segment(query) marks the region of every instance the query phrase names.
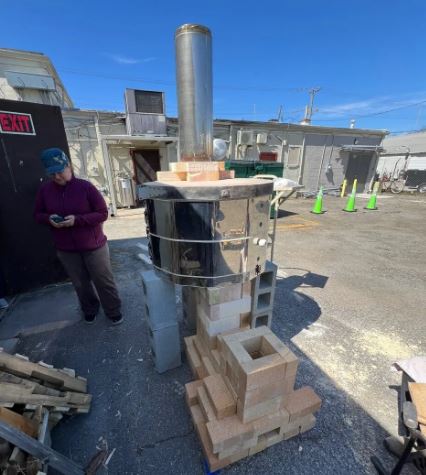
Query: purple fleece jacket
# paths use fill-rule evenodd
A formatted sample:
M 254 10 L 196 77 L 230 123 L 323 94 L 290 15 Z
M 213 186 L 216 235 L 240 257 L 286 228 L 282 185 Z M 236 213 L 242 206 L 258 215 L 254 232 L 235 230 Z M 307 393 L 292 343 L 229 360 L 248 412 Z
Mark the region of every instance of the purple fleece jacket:
M 35 218 L 38 223 L 49 225 L 52 231 L 55 245 L 58 250 L 72 252 L 80 252 L 98 249 L 104 245 L 107 239 L 103 232 L 102 223 L 108 218 L 108 212 L 106 204 L 101 194 L 90 182 L 73 177 L 64 187 L 52 181 L 45 183 L 39 190 L 36 198 L 35 213 Z M 75 223 L 73 227 L 55 228 L 49 224 L 49 217 L 53 213 L 64 217 L 68 215 L 75 215 Z

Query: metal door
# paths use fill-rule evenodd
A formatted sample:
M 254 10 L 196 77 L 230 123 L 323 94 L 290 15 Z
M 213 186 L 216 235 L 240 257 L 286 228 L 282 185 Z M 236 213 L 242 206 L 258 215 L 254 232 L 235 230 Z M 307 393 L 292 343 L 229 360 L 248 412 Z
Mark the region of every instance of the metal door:
M 135 177 L 137 184 L 141 184 L 152 181 L 156 181 L 156 172 L 160 170 L 160 160 L 159 151 L 156 149 L 148 149 L 144 150 L 138 150 L 134 151 L 133 156 L 133 160 L 135 171 Z
M 371 152 L 357 152 L 355 153 L 350 153 L 347 166 L 345 173 L 345 177 L 348 181 L 348 189 L 351 189 L 353 181 L 356 177 L 357 181 L 357 192 L 364 192 L 366 188 L 371 162 L 373 156 Z

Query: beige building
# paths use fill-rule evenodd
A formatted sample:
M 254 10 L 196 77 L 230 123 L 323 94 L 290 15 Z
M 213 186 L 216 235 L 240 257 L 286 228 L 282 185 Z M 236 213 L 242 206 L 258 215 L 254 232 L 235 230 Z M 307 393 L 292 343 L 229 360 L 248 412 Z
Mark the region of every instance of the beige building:
M 8 99 L 54 104 L 61 107 L 73 165 L 77 175 L 90 180 L 103 193 L 113 213 L 120 207 L 136 206 L 138 202 L 138 190 L 143 183 L 155 179 L 156 171 L 168 169 L 168 164 L 178 158 L 178 119 L 165 117 L 164 93 L 156 91 L 125 90 L 125 113 L 75 109 L 66 90 L 48 57 L 40 53 L 0 49 L 0 95 Z M 306 191 L 316 191 L 320 186 L 337 189 L 345 178 L 350 182 L 358 178 L 358 191 L 363 191 L 371 188 L 383 139 L 387 131 L 346 128 L 324 127 L 285 123 L 214 120 L 214 137 L 224 139 L 227 144 L 227 159 L 231 160 L 263 163 L 264 159 L 274 160 L 282 171 L 282 176 L 303 184 Z

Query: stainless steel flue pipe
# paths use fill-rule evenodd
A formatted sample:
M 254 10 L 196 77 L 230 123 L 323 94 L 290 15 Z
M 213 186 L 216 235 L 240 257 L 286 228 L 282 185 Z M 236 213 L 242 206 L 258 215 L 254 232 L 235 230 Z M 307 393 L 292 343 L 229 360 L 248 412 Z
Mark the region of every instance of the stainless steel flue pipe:
M 212 88 L 212 38 L 210 30 L 205 26 L 193 24 L 185 24 L 176 29 L 175 38 L 177 85 L 179 129 L 179 139 L 180 161 L 194 161 L 211 160 L 213 152 L 213 111 Z

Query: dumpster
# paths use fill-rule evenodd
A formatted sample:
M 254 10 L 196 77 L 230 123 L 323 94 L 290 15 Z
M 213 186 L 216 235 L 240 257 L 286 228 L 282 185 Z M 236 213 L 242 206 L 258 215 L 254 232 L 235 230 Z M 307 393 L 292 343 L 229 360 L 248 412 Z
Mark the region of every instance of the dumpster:
M 274 175 L 278 177 L 283 177 L 283 164 L 278 162 L 273 161 L 269 162 L 265 161 L 253 161 L 233 160 L 229 160 L 225 162 L 225 169 L 230 170 L 235 170 L 235 178 L 245 178 L 252 177 L 259 174 L 265 174 Z

